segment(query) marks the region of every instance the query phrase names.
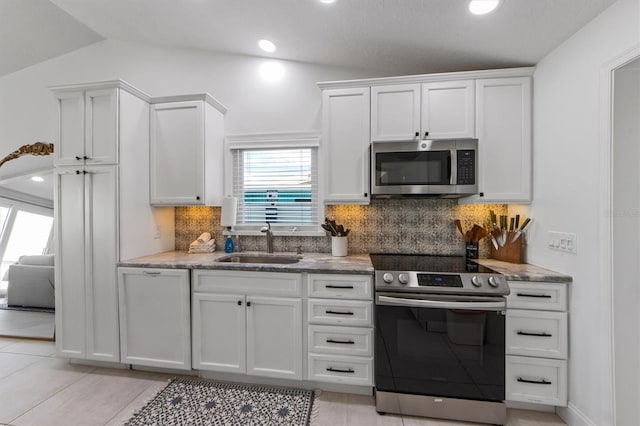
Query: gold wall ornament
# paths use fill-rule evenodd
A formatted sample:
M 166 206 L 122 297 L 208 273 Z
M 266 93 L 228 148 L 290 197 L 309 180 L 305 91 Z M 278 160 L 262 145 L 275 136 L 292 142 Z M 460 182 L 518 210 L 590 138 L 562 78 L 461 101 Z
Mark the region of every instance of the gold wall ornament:
M 43 156 L 51 155 L 54 151 L 54 144 L 50 143 L 42 142 L 37 142 L 29 145 L 24 145 L 15 151 L 11 153 L 5 157 L 0 161 L 0 167 L 7 162 L 26 155 Z

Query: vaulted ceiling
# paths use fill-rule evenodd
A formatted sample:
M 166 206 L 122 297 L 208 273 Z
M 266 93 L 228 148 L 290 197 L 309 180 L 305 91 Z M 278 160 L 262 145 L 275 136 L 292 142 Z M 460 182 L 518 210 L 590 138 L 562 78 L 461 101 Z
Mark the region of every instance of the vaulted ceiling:
M 34 64 L 107 38 L 112 38 L 218 52 L 228 52 L 365 69 L 376 75 L 395 75 L 533 65 L 616 0 L 503 0 L 499 8 L 490 15 L 474 16 L 467 11 L 468 0 L 338 0 L 330 5 L 313 0 L 1 0 L 0 8 L 0 77 Z M 264 37 L 276 43 L 278 50 L 272 54 L 266 54 L 258 49 L 255 41 Z

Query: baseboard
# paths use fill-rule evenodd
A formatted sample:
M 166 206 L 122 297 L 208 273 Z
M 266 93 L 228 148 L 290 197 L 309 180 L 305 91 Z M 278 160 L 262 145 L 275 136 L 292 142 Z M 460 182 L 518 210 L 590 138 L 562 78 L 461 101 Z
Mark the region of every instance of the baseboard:
M 135 365 L 131 365 L 132 370 L 158 373 L 179 375 L 182 376 L 198 376 L 198 371 L 194 370 L 184 370 L 164 368 L 158 367 L 154 367 Z
M 104 361 L 89 360 L 85 359 L 69 358 L 69 363 L 72 364 L 84 365 L 98 367 L 116 369 L 129 369 L 129 365 L 119 363 Z
M 570 402 L 567 407 L 558 407 L 556 412 L 561 419 L 569 426 L 597 426 L 594 422 L 574 405 Z
M 507 408 L 516 409 L 528 410 L 544 412 L 556 412 L 556 407 L 551 405 L 538 404 L 522 402 L 512 401 L 505 401 Z

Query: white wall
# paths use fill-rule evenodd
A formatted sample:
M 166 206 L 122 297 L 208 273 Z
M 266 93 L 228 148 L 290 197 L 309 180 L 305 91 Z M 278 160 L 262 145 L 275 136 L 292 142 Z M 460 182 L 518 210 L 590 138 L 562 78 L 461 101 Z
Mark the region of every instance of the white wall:
M 637 282 L 640 275 L 640 168 L 640 88 L 640 58 L 615 71 L 614 81 L 613 142 L 613 234 L 613 261 L 614 319 L 616 423 L 622 425 L 640 425 L 640 310 L 640 287 Z
M 599 281 L 601 266 L 599 232 L 598 228 L 604 206 L 599 206 L 600 152 L 599 126 L 600 120 L 600 71 L 604 64 L 640 42 L 640 0 L 619 0 L 548 55 L 538 64 L 534 77 L 534 200 L 528 212 L 536 221 L 529 234 L 528 262 L 572 275 L 574 280 L 570 293 L 569 409 L 560 411 L 569 424 L 593 423 L 599 425 L 611 424 L 613 416 L 611 364 L 607 322 L 607 309 L 601 302 L 608 286 Z M 567 254 L 547 249 L 547 234 L 549 230 L 577 233 L 577 254 Z
M 226 118 L 226 134 L 297 130 L 320 130 L 321 100 L 320 92 L 315 83 L 319 81 L 372 77 L 362 71 L 279 60 L 285 71 L 281 81 L 269 82 L 261 78 L 260 67 L 269 60 L 255 57 L 224 54 L 215 54 L 204 51 L 166 48 L 114 40 L 106 40 L 0 78 L 0 153 L 11 151 L 21 145 L 39 140 L 53 141 L 53 100 L 47 86 L 118 79 L 122 79 L 153 96 L 209 92 L 229 109 Z M 27 161 L 16 160 L 3 167 L 0 177 L 15 174 Z

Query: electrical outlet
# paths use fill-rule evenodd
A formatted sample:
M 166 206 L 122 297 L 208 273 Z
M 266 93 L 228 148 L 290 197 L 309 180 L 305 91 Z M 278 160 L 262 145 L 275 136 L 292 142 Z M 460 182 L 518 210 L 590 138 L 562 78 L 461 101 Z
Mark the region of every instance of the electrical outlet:
M 576 234 L 572 233 L 567 233 L 552 231 L 548 231 L 548 247 L 553 250 L 556 250 L 571 253 L 577 253 L 577 241 Z

